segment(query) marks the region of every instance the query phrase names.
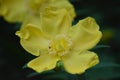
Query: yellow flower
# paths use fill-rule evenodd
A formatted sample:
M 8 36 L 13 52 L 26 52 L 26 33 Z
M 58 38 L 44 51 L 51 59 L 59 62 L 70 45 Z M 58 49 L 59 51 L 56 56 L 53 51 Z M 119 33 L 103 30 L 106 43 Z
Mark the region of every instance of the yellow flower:
M 101 31 L 99 31 L 99 27 L 93 18 L 89 17 L 79 21 L 77 24 L 72 27 L 71 26 L 72 20 L 71 22 L 70 17 L 65 9 L 60 9 L 62 10 L 58 10 L 50 11 L 52 10 L 47 10 L 47 14 L 46 12 L 40 15 L 41 16 L 40 21 L 40 27 L 35 27 L 37 26 L 33 24 L 29 24 L 27 25 L 19 31 L 16 32 L 16 36 L 17 34 L 20 38 L 20 42 L 23 48 L 33 55 L 38 56 L 27 64 L 28 67 L 38 72 L 42 72 L 48 70 L 54 69 L 56 67 L 56 63 L 59 61 L 63 61 L 63 65 L 66 71 L 72 74 L 79 74 L 85 72 L 85 70 L 95 65 L 99 62 L 98 55 L 97 57 L 96 53 L 89 51 L 89 49 L 93 48 L 99 41 L 102 35 Z
M 54 9 L 59 9 L 64 8 L 68 11 L 70 16 L 71 16 L 72 20 L 75 16 L 75 13 L 73 5 L 67 0 L 0 0 L 0 16 L 3 16 L 5 19 L 6 20 L 9 22 L 23 22 L 25 18 L 26 20 L 26 17 L 28 21 L 25 22 L 29 22 L 29 21 L 31 22 L 35 20 L 36 22 L 39 18 L 39 13 L 43 11 L 41 10 L 45 10 L 43 9 L 47 7 L 52 7 Z

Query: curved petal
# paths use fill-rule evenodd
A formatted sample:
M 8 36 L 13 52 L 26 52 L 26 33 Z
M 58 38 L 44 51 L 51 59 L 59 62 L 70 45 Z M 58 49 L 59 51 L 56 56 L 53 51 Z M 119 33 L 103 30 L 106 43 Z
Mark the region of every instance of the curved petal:
M 50 54 L 44 54 L 39 57 L 31 61 L 27 64 L 28 67 L 33 69 L 34 70 L 38 72 L 42 72 L 45 71 L 50 70 L 56 67 L 56 62 L 60 59 L 58 57 Z
M 84 72 L 85 72 L 85 70 L 95 65 L 99 62 L 98 56 L 93 52 L 88 51 L 84 51 L 79 53 L 74 52 L 71 54 L 69 54 L 63 57 L 62 59 L 64 66 L 67 72 L 68 71 L 69 73 L 76 74 L 80 74 Z
M 5 14 L 7 10 L 3 4 L 2 2 L 4 1 L 0 0 L 0 16 L 4 16 L 2 15 Z
M 48 34 L 48 35 L 53 37 L 54 36 L 58 34 L 66 34 L 68 31 L 71 25 L 71 21 L 70 16 L 69 16 L 67 11 L 64 9 L 56 10 L 55 11 L 53 7 L 48 7 L 50 8 L 46 8 L 42 13 L 41 11 L 40 18 L 41 27 L 43 31 L 44 32 Z
M 54 0 L 52 1 L 54 2 L 49 5 L 55 7 L 59 9 L 65 8 L 68 12 L 70 16 L 72 19 L 73 20 L 76 16 L 75 10 L 73 5 L 67 0 Z
M 69 33 L 72 40 L 74 44 L 75 45 L 73 45 L 75 49 L 80 50 L 84 50 L 93 48 L 100 40 L 102 36 L 102 34 L 100 30 L 99 32 L 99 27 L 93 18 L 89 17 L 88 17 L 84 19 L 79 21 L 76 25 L 72 27 L 70 33 Z
M 27 11 L 25 0 L 1 0 L 0 5 L 0 15 L 4 17 L 7 21 L 12 22 L 21 22 L 24 18 Z
M 38 56 L 40 55 L 40 53 L 44 52 L 46 49 L 47 51 L 48 45 L 49 44 L 47 39 L 43 33 L 42 33 L 40 29 L 33 25 L 30 25 L 30 24 L 26 26 L 19 31 L 16 32 L 16 36 L 17 34 L 20 38 L 20 42 L 23 48 L 32 54 Z
M 23 28 L 28 24 L 32 24 L 37 25 L 35 26 L 40 28 L 40 16 L 37 16 L 28 14 L 25 18 L 22 24 L 21 29 Z

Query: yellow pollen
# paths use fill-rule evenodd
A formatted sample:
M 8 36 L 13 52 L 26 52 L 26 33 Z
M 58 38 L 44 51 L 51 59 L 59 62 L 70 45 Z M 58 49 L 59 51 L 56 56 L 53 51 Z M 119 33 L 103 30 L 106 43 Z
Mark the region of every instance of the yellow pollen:
M 52 54 L 60 56 L 62 56 L 68 53 L 69 53 L 70 48 L 71 48 L 72 43 L 70 39 L 64 35 L 57 35 L 55 38 L 50 41 L 48 51 L 49 49 L 49 53 Z

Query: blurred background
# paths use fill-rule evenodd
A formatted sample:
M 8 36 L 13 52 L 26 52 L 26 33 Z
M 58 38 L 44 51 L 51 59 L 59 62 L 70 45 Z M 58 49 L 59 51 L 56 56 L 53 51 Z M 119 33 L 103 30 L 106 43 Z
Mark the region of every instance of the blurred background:
M 87 72 L 81 75 L 72 75 L 65 72 L 57 72 L 59 73 L 52 72 L 40 74 L 33 73 L 35 72 L 27 68 L 23 69 L 23 66 L 32 59 L 34 58 L 34 57 L 25 51 L 21 46 L 19 42 L 19 39 L 15 34 L 16 31 L 19 30 L 20 23 L 9 23 L 5 21 L 1 16 L 0 19 L 0 80 L 44 80 L 120 80 L 120 36 L 120 0 L 70 0 L 70 2 L 74 5 L 77 15 L 77 16 L 74 21 L 73 24 L 77 23 L 79 20 L 89 16 L 95 18 L 100 27 L 101 31 L 103 32 L 103 36 L 99 44 L 93 49 L 92 50 L 98 53 L 98 54 L 100 58 L 100 63 L 94 67 L 86 71 Z

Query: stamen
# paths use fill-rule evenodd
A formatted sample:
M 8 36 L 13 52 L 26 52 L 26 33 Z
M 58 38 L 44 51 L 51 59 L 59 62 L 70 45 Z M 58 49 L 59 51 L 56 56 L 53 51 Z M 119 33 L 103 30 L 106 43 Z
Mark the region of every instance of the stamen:
M 56 37 L 49 42 L 49 47 L 48 48 L 49 54 L 57 55 L 61 57 L 62 56 L 63 56 L 69 53 L 72 45 L 72 41 L 67 37 L 64 35 L 56 35 L 58 36 L 54 36 Z

